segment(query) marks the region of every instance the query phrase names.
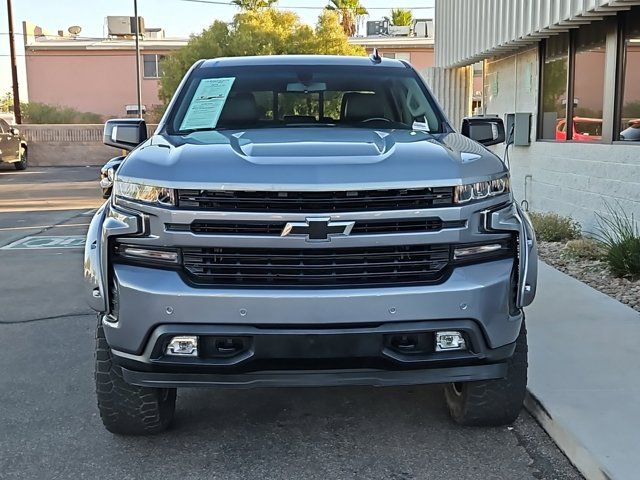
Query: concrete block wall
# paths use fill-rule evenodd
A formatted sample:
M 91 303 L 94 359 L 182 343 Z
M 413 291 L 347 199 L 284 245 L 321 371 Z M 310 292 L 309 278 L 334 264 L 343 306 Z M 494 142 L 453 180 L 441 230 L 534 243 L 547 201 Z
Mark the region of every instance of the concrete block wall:
M 616 209 L 620 208 L 640 221 L 640 145 L 572 144 L 557 144 L 549 142 L 534 142 L 531 147 L 514 147 L 511 154 L 512 178 L 515 194 L 519 200 L 528 200 L 530 210 L 556 213 L 576 219 L 586 232 L 593 231 L 596 223 L 595 212 L 606 213 L 608 204 Z M 527 187 L 525 193 L 525 178 L 528 174 Z
M 507 113 L 520 112 L 532 112 L 531 146 L 511 147 L 510 156 L 513 188 L 518 201 L 526 200 L 533 211 L 552 212 L 571 217 L 578 221 L 586 232 L 594 231 L 596 224 L 596 212 L 604 214 L 607 210 L 606 204 L 622 209 L 640 221 L 640 145 L 616 143 L 612 144 L 536 141 L 536 127 L 538 91 L 538 57 L 537 48 L 529 48 L 523 51 L 500 58 L 487 61 L 485 65 L 485 101 L 486 113 L 503 116 Z M 504 146 L 500 145 L 492 149 L 497 155 L 503 156 Z
M 111 158 L 120 155 L 121 150 L 103 145 L 103 124 L 89 125 L 66 125 L 62 124 L 48 125 L 31 125 L 26 124 L 18 126 L 21 134 L 28 142 L 29 162 L 30 166 L 101 166 Z M 148 125 L 149 134 L 155 129 L 155 125 Z

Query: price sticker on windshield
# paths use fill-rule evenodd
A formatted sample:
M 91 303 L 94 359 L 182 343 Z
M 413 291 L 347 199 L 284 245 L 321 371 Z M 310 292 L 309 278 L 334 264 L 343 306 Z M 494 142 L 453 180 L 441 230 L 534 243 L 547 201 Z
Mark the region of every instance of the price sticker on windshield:
M 189 106 L 181 125 L 180 130 L 188 130 L 206 128 L 215 128 L 218 122 L 221 113 L 230 91 L 235 80 L 235 76 L 226 78 L 220 78 L 202 79 L 199 84 Z

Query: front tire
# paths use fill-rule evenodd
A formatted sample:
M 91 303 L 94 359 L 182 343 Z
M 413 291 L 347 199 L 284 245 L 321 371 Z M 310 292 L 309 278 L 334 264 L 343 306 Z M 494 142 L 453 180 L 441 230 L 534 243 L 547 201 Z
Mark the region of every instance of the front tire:
M 26 170 L 28 166 L 28 156 L 27 151 L 26 149 L 22 149 L 20 155 L 20 159 L 19 161 L 14 163 L 14 167 L 15 169 L 20 171 L 22 170 Z
M 527 334 L 525 324 L 523 320 L 513 356 L 507 362 L 507 376 L 502 379 L 473 382 L 449 384 L 445 387 L 444 394 L 451 417 L 459 424 L 470 426 L 498 426 L 514 423 L 522 409 L 526 393 L 527 375 Z
M 168 428 L 174 416 L 176 397 L 176 389 L 164 389 L 141 387 L 127 384 L 123 379 L 121 368 L 113 363 L 111 352 L 106 340 L 100 316 L 99 315 L 96 336 L 96 349 L 95 378 L 98 407 L 102 421 L 106 429 L 114 434 L 129 435 L 143 435 L 160 433 Z

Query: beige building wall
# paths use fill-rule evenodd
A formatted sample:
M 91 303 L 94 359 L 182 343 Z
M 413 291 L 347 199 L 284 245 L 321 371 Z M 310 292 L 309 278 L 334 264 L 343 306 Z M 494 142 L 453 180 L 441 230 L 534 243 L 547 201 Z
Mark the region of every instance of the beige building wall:
M 27 53 L 26 59 L 27 82 L 29 101 L 71 107 L 83 112 L 92 112 L 108 117 L 125 116 L 125 106 L 137 104 L 135 69 L 135 53 L 128 51 L 109 50 L 104 51 L 78 50 L 74 51 L 64 50 L 48 50 Z M 153 106 L 161 103 L 158 97 L 159 79 L 142 79 L 142 101 L 148 112 Z M 146 51 L 143 53 L 168 53 L 165 51 Z

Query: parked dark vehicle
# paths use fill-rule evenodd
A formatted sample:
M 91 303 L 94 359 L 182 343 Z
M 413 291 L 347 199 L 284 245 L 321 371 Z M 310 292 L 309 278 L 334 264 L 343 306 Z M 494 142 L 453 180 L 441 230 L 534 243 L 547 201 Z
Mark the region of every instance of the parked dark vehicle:
M 100 173 L 100 186 L 102 190 L 102 194 L 105 199 L 110 197 L 112 190 L 115 173 L 125 157 L 120 155 L 119 157 L 115 157 L 110 160 L 101 168 Z
M 115 173 L 112 196 L 91 220 L 84 259 L 87 301 L 98 313 L 96 365 L 97 398 L 102 421 L 108 430 L 122 435 L 162 432 L 172 421 L 178 387 L 232 388 L 363 385 L 388 386 L 443 383 L 450 413 L 459 424 L 498 425 L 513 422 L 522 408 L 527 383 L 527 344 L 523 309 L 535 299 L 538 251 L 531 223 L 512 196 L 509 172 L 503 161 L 484 147 L 504 141 L 503 120 L 491 117 L 465 119 L 461 135 L 455 132 L 419 75 L 408 63 L 391 59 L 323 56 L 270 56 L 200 60 L 187 73 L 151 139 L 142 120 L 110 120 L 105 126 L 105 144 L 131 151 Z
M 11 126 L 4 120 L 0 118 L 0 162 L 13 164 L 16 170 L 25 170 L 28 166 L 28 149 L 27 142 L 21 136 L 17 127 Z

